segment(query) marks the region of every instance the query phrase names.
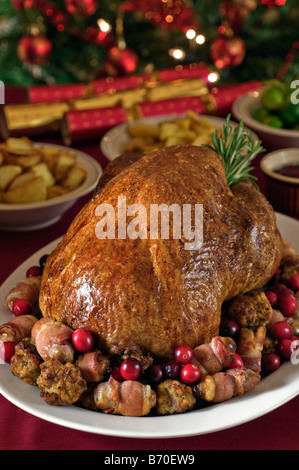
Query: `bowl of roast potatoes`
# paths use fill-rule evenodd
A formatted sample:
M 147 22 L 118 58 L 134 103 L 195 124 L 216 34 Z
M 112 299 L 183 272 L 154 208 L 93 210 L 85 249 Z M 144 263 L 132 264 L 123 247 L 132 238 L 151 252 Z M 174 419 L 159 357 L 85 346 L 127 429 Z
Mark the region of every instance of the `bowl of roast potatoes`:
M 0 229 L 11 230 L 28 230 L 40 228 L 53 224 L 80 198 L 93 191 L 102 172 L 102 168 L 95 159 L 84 153 L 77 150 L 52 144 L 35 143 L 26 137 L 18 138 L 13 137 L 0 144 Z

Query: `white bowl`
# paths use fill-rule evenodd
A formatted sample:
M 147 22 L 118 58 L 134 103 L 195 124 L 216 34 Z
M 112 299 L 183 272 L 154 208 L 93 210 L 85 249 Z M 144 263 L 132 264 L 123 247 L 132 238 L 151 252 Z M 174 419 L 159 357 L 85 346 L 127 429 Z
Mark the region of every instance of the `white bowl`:
M 267 196 L 268 200 L 276 210 L 289 215 L 295 216 L 299 216 L 299 178 L 291 177 L 279 174 L 276 170 L 288 165 L 299 165 L 299 148 L 284 148 L 269 153 L 263 157 L 260 163 L 261 168 L 265 176 Z
M 28 231 L 43 228 L 51 225 L 58 221 L 65 212 L 75 204 L 77 200 L 95 189 L 98 181 L 103 171 L 102 168 L 96 160 L 88 155 L 75 149 L 70 149 L 76 154 L 77 162 L 84 167 L 87 173 L 85 181 L 76 189 L 64 195 L 40 202 L 21 204 L 10 204 L 0 203 L 0 230 L 21 231 Z M 59 149 L 70 150 L 69 148 L 52 144 L 47 144 L 41 143 L 36 146 L 54 147 Z
M 244 124 L 251 129 L 256 132 L 259 137 L 262 141 L 264 147 L 268 150 L 273 150 L 290 147 L 299 147 L 299 131 L 287 129 L 278 129 L 259 122 L 252 117 L 252 112 L 261 106 L 261 96 L 263 92 L 263 89 L 252 91 L 242 96 L 235 101 L 232 107 L 233 116 L 240 121 L 243 120 Z
M 126 147 L 129 142 L 131 138 L 126 131 L 128 124 L 133 124 L 132 120 L 130 123 L 124 123 L 111 129 L 105 134 L 101 140 L 100 147 L 102 152 L 107 159 L 111 161 L 123 153 L 124 148 Z M 145 122 L 144 123 L 156 125 L 162 122 L 169 121 L 178 118 L 182 118 L 184 115 L 159 115 L 161 116 L 156 116 L 137 120 L 133 123 Z M 223 118 L 208 115 L 206 116 L 198 116 L 200 117 L 204 117 L 208 119 L 212 125 L 214 125 L 217 129 L 222 130 L 224 124 L 227 121 Z M 235 127 L 239 124 L 230 120 L 231 127 Z M 253 139 L 258 140 L 257 135 L 252 131 Z

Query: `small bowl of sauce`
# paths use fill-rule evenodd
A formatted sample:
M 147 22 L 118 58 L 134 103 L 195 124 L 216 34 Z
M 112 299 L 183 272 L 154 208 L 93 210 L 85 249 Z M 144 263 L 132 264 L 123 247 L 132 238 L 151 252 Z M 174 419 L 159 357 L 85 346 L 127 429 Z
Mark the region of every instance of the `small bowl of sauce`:
M 278 173 L 281 175 L 282 175 L 293 178 L 299 178 L 299 165 L 286 165 L 281 168 L 275 171 Z
M 262 159 L 260 165 L 265 176 L 266 184 L 267 198 L 275 210 L 293 216 L 299 216 L 299 148 L 284 148 L 267 154 Z

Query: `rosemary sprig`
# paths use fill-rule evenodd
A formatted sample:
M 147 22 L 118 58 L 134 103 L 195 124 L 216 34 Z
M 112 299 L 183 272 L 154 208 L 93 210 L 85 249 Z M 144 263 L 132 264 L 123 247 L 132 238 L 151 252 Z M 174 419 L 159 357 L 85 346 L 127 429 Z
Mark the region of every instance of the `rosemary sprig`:
M 262 146 L 260 141 L 254 140 L 251 131 L 244 129 L 244 125 L 242 120 L 234 129 L 230 123 L 230 119 L 231 115 L 229 114 L 226 119 L 226 123 L 224 124 L 222 134 L 219 134 L 217 129 L 212 135 L 212 145 L 207 146 L 214 150 L 221 158 L 223 162 L 228 186 L 231 186 L 243 180 L 251 181 L 256 186 L 256 177 L 250 173 L 253 168 L 250 164 L 250 160 L 265 150 Z

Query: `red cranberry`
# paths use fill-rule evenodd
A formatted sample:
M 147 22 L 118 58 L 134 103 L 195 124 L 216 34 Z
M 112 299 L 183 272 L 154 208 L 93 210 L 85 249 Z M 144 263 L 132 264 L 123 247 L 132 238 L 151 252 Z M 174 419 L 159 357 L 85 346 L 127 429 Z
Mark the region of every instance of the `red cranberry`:
M 283 321 L 278 321 L 271 326 L 270 332 L 272 337 L 276 339 L 289 339 L 292 334 L 292 329 L 290 325 L 287 322 Z
M 81 353 L 85 353 L 91 350 L 94 344 L 93 336 L 92 335 L 88 330 L 82 329 L 81 328 L 76 330 L 72 333 L 71 340 L 71 341 L 73 345 L 76 350 L 77 351 Z
M 121 374 L 120 370 L 120 366 L 116 365 L 112 367 L 111 376 L 116 380 L 120 382 L 122 382 L 124 380 Z
M 182 382 L 186 384 L 191 385 L 196 383 L 199 382 L 201 374 L 200 368 L 196 365 L 191 363 L 184 365 L 181 370 L 180 377 Z
M 192 348 L 188 345 L 184 344 L 176 348 L 174 352 L 174 357 L 177 362 L 181 364 L 188 364 L 186 363 L 192 362 L 191 361 L 193 357 L 193 352 Z
M 221 336 L 234 338 L 235 337 L 239 334 L 239 326 L 235 321 L 226 319 L 222 321 L 220 327 L 220 334 Z
M 276 294 L 278 298 L 279 299 L 280 299 L 284 296 L 289 295 L 293 295 L 294 297 L 294 293 L 293 290 L 290 289 L 286 287 L 283 289 L 281 289 L 276 292 Z
M 170 379 L 174 379 L 179 378 L 181 370 L 181 366 L 180 365 L 177 361 L 173 360 L 172 360 L 168 362 L 167 362 L 164 368 L 164 372 L 166 376 Z
M 160 383 L 163 379 L 164 375 L 164 371 L 162 365 L 158 364 L 154 364 L 150 366 L 148 370 L 148 376 L 150 381 L 156 384 Z
M 12 303 L 12 314 L 16 316 L 19 316 L 29 314 L 31 311 L 32 313 L 32 305 L 28 300 L 24 299 L 18 299 Z
M 273 287 L 272 285 L 271 291 L 275 293 L 276 293 L 280 290 L 285 289 L 287 288 L 285 284 L 279 283 L 275 284 Z
M 10 363 L 11 359 L 15 353 L 15 349 L 16 343 L 11 341 L 6 341 L 8 342 L 2 342 L 0 346 L 0 357 L 4 362 L 9 363 Z
M 298 304 L 298 302 L 294 295 L 284 295 L 279 299 L 278 306 L 279 309 L 284 316 L 289 316 L 293 315 L 297 308 Z
M 278 297 L 276 293 L 272 291 L 268 291 L 266 292 L 265 293 L 265 294 L 269 301 L 272 307 L 274 307 L 277 303 L 278 301 Z
M 299 274 L 295 274 L 288 279 L 287 284 L 289 288 L 296 292 L 299 290 Z
M 120 372 L 122 376 L 125 380 L 131 380 L 133 381 L 137 379 L 140 375 L 142 371 L 141 363 L 136 359 L 134 358 L 126 358 L 122 363 L 120 367 Z
M 289 339 L 287 339 L 283 338 L 285 339 L 280 339 L 276 346 L 276 351 L 279 356 L 287 360 L 289 360 L 293 351 L 292 346 L 292 341 Z
M 277 370 L 280 366 L 280 359 L 278 355 L 274 353 L 268 353 L 270 354 L 265 354 L 262 358 L 262 367 L 265 371 L 270 372 Z
M 235 368 L 242 367 L 244 364 L 243 360 L 239 354 L 237 353 L 235 353 L 234 356 L 234 360 L 232 364 L 231 363 L 230 368 Z
M 27 278 L 32 277 L 34 277 L 41 276 L 42 272 L 42 270 L 40 266 L 32 266 L 27 270 L 26 275 Z

